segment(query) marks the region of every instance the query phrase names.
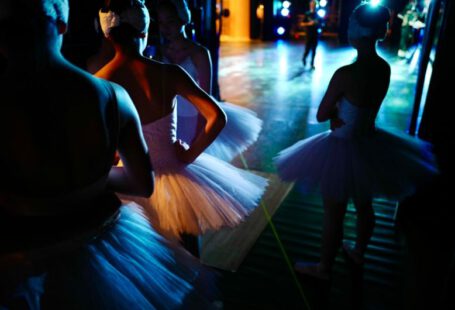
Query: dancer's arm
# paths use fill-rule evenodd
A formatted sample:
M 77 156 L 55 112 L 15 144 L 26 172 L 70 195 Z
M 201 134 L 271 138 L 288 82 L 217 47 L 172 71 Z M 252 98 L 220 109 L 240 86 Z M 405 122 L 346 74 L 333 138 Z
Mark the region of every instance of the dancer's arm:
M 113 84 L 117 98 L 119 119 L 119 125 L 118 150 L 123 163 L 123 167 L 113 167 L 109 173 L 108 186 L 115 191 L 126 194 L 139 196 L 148 197 L 152 194 L 154 186 L 154 181 L 153 170 L 149 158 L 147 146 L 144 140 L 142 133 L 139 117 L 132 101 L 127 92 L 119 85 Z
M 318 122 L 325 122 L 325 121 L 337 118 L 337 109 L 336 105 L 343 93 L 342 90 L 343 80 L 342 73 L 339 68 L 334 74 L 330 82 L 326 92 L 320 104 L 317 114 L 317 118 Z
M 223 111 L 212 97 L 199 87 L 195 82 L 184 70 L 177 66 L 173 66 L 169 68 L 168 76 L 170 84 L 174 86 L 176 95 L 179 95 L 184 97 L 195 106 L 205 119 L 206 122 L 204 128 L 196 137 L 188 150 L 179 152 L 179 156 L 182 161 L 190 163 L 194 161 L 215 139 L 224 127 L 226 123 L 226 117 Z
M 192 62 L 193 61 L 197 70 L 198 82 L 199 86 L 207 93 L 211 95 L 212 91 L 212 64 L 210 55 L 208 50 L 204 47 L 200 45 L 196 45 L 195 49 L 197 49 L 192 58 Z M 199 132 L 203 130 L 205 126 L 205 120 L 203 116 L 198 112 L 197 121 L 197 131 Z
M 209 94 L 213 93 L 212 92 L 212 63 L 211 58 L 209 52 L 206 48 L 201 46 L 197 46 L 197 52 L 192 58 L 194 62 L 197 69 L 198 75 L 199 85 L 203 90 Z

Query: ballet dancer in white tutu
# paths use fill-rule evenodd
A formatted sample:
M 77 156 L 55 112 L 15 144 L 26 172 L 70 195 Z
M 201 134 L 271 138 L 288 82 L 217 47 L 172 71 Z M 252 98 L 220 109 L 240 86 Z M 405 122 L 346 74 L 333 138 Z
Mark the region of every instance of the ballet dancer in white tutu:
M 5 55 L 6 67 L 0 73 L 0 99 L 3 108 L 0 115 L 1 163 L 0 185 L 0 309 L 7 309 L 167 309 L 192 309 L 209 308 L 211 304 L 201 297 L 205 292 L 196 289 L 206 272 L 196 259 L 183 249 L 172 244 L 155 232 L 141 208 L 134 203 L 122 204 L 114 192 L 147 197 L 151 195 L 154 185 L 153 172 L 138 115 L 126 91 L 120 86 L 92 76 L 66 61 L 60 51 L 68 19 L 68 2 L 64 0 L 1 0 L 0 5 L 0 54 Z M 120 153 L 125 166 L 111 168 L 116 150 Z
M 263 178 L 252 173 L 239 169 L 221 160 L 203 152 L 215 139 L 222 129 L 226 121 L 223 111 L 211 97 L 201 89 L 185 71 L 176 65 L 165 64 L 143 57 L 142 53 L 146 42 L 146 36 L 149 25 L 149 13 L 141 1 L 123 1 L 121 6 L 111 5 L 100 12 L 101 28 L 117 50 L 114 58 L 95 75 L 116 82 L 125 87 L 132 98 L 140 116 L 142 127 L 156 175 L 156 190 L 149 200 L 136 197 L 130 197 L 147 209 L 152 221 L 161 232 L 169 236 L 178 236 L 183 233 L 197 235 L 209 230 L 216 230 L 224 226 L 234 226 L 241 222 L 258 204 L 264 192 L 267 181 Z M 178 95 L 185 98 L 194 105 L 205 119 L 205 125 L 189 146 L 175 137 L 178 126 L 175 97 Z
M 404 134 L 383 130 L 375 126 L 375 120 L 389 86 L 391 70 L 387 62 L 376 53 L 376 42 L 385 37 L 389 15 L 388 8 L 363 3 L 355 9 L 350 18 L 348 34 L 351 45 L 357 50 L 357 58 L 354 63 L 340 68 L 334 74 L 318 110 L 317 117 L 319 122 L 330 121 L 331 130 L 300 141 L 279 153 L 275 161 L 282 180 L 295 181 L 305 191 L 319 187 L 323 198 L 324 211 L 323 238 L 320 262 L 316 264 L 297 262 L 295 268 L 298 272 L 326 279 L 330 276 L 336 254 L 341 244 L 343 235 L 343 221 L 349 199 L 353 200 L 357 213 L 357 239 L 355 245 L 346 244 L 342 246 L 354 263 L 363 264 L 364 254 L 373 232 L 375 217 L 371 202 L 374 197 L 384 197 L 398 200 L 413 193 L 418 185 L 422 185 L 438 172 L 428 143 Z
M 159 49 L 158 60 L 165 62 L 179 65 L 195 80 L 202 89 L 211 95 L 212 85 L 212 66 L 209 51 L 204 47 L 186 37 L 185 26 L 191 22 L 191 15 L 185 0 L 167 0 L 158 2 L 157 9 L 157 19 L 163 42 Z M 218 158 L 229 161 L 244 151 L 257 140 L 262 127 L 262 122 L 252 110 L 226 102 L 217 102 L 227 116 L 227 123 L 220 134 L 205 152 Z M 190 145 L 204 125 L 204 120 L 196 108 L 182 96 L 177 96 L 177 110 L 178 120 L 177 137 Z

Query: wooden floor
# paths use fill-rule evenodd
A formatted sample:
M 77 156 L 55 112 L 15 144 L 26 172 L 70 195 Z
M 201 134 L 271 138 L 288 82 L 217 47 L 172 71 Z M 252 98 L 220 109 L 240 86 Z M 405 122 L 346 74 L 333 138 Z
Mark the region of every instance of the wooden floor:
M 257 239 L 250 248 L 246 247 L 246 253 L 239 253 L 242 258 L 236 272 L 222 271 L 221 288 L 225 309 L 351 309 L 355 308 L 374 309 L 402 309 L 404 284 L 404 247 L 394 221 L 396 203 L 391 201 L 375 201 L 377 224 L 371 244 L 367 252 L 365 270 L 363 274 L 351 268 L 340 253 L 337 258 L 333 283 L 329 292 L 323 284 L 295 278 L 290 267 L 296 260 L 317 260 L 319 256 L 322 216 L 321 200 L 317 194 L 302 196 L 296 190 L 284 191 L 281 198 L 274 197 L 274 201 L 280 201 L 272 220 L 263 231 L 259 224 L 250 239 Z M 339 66 L 349 63 L 355 56 L 355 51 L 348 47 L 340 47 L 332 42 L 320 42 L 315 70 L 303 69 L 301 64 L 302 42 L 281 42 L 261 43 L 223 43 L 221 49 L 220 72 L 220 84 L 222 99 L 255 110 L 264 121 L 264 128 L 257 143 L 244 153 L 246 164 L 253 170 L 272 175 L 276 173 L 272 160 L 278 151 L 293 144 L 298 140 L 326 130 L 328 124 L 318 124 L 315 119 L 315 113 L 332 74 Z M 413 67 L 399 59 L 385 47 L 380 47 L 380 53 L 392 66 L 391 85 L 378 117 L 377 125 L 405 131 L 409 122 L 414 93 L 416 74 Z M 351 205 L 345 223 L 345 239 L 354 239 L 355 218 Z M 233 163 L 244 168 L 244 162 L 239 157 Z

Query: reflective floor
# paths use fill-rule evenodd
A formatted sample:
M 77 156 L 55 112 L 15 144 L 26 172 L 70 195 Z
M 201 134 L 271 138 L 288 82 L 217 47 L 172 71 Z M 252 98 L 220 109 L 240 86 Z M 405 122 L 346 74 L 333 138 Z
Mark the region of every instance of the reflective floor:
M 318 194 L 303 196 L 293 189 L 280 205 L 272 220 L 274 227 L 268 225 L 256 242 L 236 273 L 223 272 L 221 287 L 225 309 L 306 309 L 308 304 L 311 309 L 351 309 L 355 307 L 369 309 L 401 309 L 403 305 L 404 277 L 405 267 L 403 263 L 404 251 L 400 236 L 394 223 L 395 201 L 375 201 L 375 209 L 378 219 L 371 245 L 367 252 L 365 271 L 363 275 L 351 268 L 340 253 L 337 258 L 333 283 L 330 292 L 324 284 L 303 279 L 295 279 L 289 269 L 296 259 L 314 260 L 318 259 L 322 218 L 322 206 Z M 333 42 L 322 41 L 318 47 L 314 71 L 302 66 L 301 58 L 304 46 L 301 42 L 222 43 L 219 78 L 222 99 L 255 110 L 264 122 L 263 131 L 257 143 L 244 153 L 244 158 L 251 169 L 271 174 L 276 173 L 272 161 L 277 152 L 301 139 L 326 130 L 329 125 L 317 123 L 315 117 L 318 106 L 332 75 L 337 68 L 352 61 L 356 51 L 349 47 L 339 47 Z M 413 103 L 416 74 L 415 62 L 408 63 L 398 58 L 386 47 L 380 47 L 380 54 L 392 65 L 392 75 L 390 88 L 380 111 L 377 121 L 378 126 L 406 131 L 410 118 Z M 351 205 L 345 221 L 345 236 L 349 239 L 354 238 L 355 216 Z M 240 167 L 245 163 L 239 158 L 234 163 Z
M 264 121 L 263 132 L 258 142 L 247 154 L 248 161 L 258 170 L 274 171 L 269 159 L 278 151 L 300 139 L 328 129 L 327 124 L 318 124 L 315 117 L 319 103 L 334 72 L 339 67 L 350 63 L 356 56 L 355 50 L 350 47 L 338 47 L 332 42 L 319 42 L 315 64 L 316 70 L 304 69 L 301 61 L 304 45 L 299 42 L 278 41 L 266 43 L 223 43 L 221 49 L 219 79 L 222 99 L 253 109 Z M 408 64 L 394 55 L 385 48 L 380 48 L 380 53 L 392 66 L 391 85 L 378 116 L 377 124 L 382 127 L 406 130 L 408 125 L 412 108 L 416 75 L 413 64 Z

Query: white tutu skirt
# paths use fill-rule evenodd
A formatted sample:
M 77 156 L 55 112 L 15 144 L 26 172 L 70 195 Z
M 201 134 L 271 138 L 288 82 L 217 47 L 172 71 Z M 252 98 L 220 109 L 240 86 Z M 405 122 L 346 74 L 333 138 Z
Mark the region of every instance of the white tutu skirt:
M 133 203 L 121 207 L 120 219 L 94 240 L 78 249 L 66 254 L 52 262 L 41 277 L 41 282 L 44 288 L 40 288 L 36 277 L 28 279 L 32 285 L 23 285 L 39 293 L 44 292 L 41 309 L 79 309 L 83 310 L 116 309 L 126 310 L 135 309 L 203 309 L 211 307 L 209 301 L 202 297 L 196 288 L 200 284 L 209 287 L 214 283 L 202 283 L 202 278 L 214 280 L 200 263 L 183 249 L 167 241 L 153 230 L 142 213 L 142 209 Z M 33 292 L 19 292 L 15 294 L 33 296 Z
M 150 214 L 150 218 L 153 224 L 159 231 L 167 236 L 178 237 L 183 233 L 199 235 L 209 230 L 217 230 L 224 226 L 232 227 L 238 224 L 257 207 L 267 185 L 267 180 L 250 172 L 235 167 L 210 155 L 202 153 L 192 164 L 185 164 L 178 162 L 173 162 L 167 165 L 159 165 L 154 163 L 155 173 L 155 190 L 150 199 L 126 196 L 122 196 L 122 199 L 132 200 L 145 207 Z
M 425 183 L 438 172 L 430 144 L 418 139 L 399 133 L 378 129 L 370 135 L 362 138 L 354 138 L 348 139 L 334 136 L 328 131 L 300 141 L 279 153 L 275 160 L 279 175 L 284 181 L 297 181 L 297 185 L 305 192 L 319 188 L 324 197 L 342 201 L 352 198 L 357 199 L 369 199 L 373 197 L 381 197 L 398 200 L 414 193 L 416 187 Z
M 219 102 L 220 107 L 223 109 L 227 116 L 227 124 L 213 143 L 206 149 L 205 153 L 209 154 L 225 161 L 230 161 L 235 157 L 244 151 L 257 140 L 262 128 L 262 122 L 252 110 L 226 102 Z M 190 145 L 197 132 L 196 124 L 197 122 L 197 117 L 187 117 L 178 115 L 177 137 Z

